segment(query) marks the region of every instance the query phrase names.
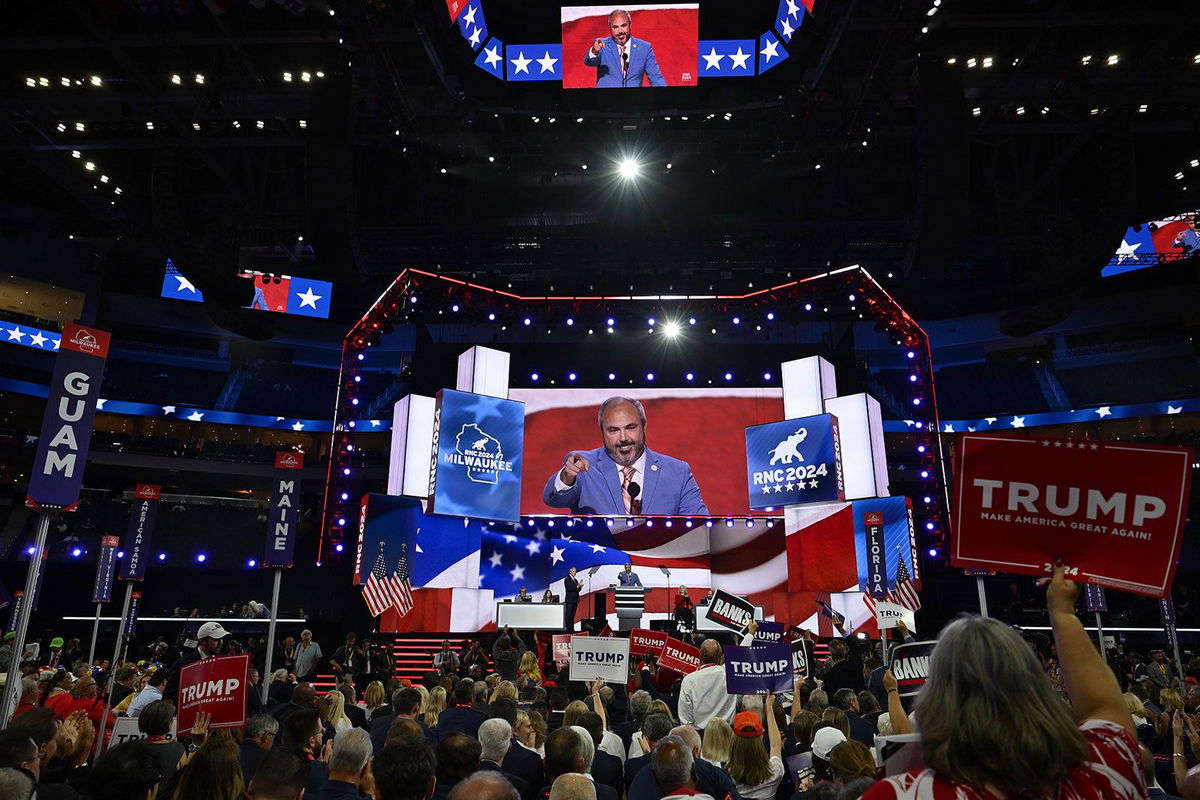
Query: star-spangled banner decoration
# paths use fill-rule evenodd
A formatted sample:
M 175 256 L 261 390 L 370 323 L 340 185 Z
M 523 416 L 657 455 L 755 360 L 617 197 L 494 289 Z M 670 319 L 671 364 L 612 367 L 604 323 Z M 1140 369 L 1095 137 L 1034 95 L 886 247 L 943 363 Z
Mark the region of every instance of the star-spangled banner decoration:
M 736 39 L 734 40 L 703 40 L 699 42 L 698 77 L 702 78 L 717 77 L 739 77 L 754 76 L 756 72 L 756 42 L 752 39 Z
M 785 43 L 790 43 L 795 33 L 802 25 L 808 12 L 806 5 L 802 0 L 780 0 L 775 19 L 774 29 Z
M 500 80 L 505 80 L 505 45 L 498 38 L 492 37 L 483 47 L 475 59 L 474 64 Z
M 562 46 L 560 42 L 550 44 L 516 45 L 507 45 L 505 57 L 507 81 L 562 81 Z
M 323 318 L 328 318 L 330 314 L 332 290 L 332 282 L 301 277 L 281 275 L 269 277 L 270 283 L 259 283 L 265 279 L 259 274 L 248 274 L 240 276 L 254 286 L 254 295 L 247 307 L 254 308 L 257 303 L 260 310 Z M 186 276 L 180 273 L 172 260 L 168 258 L 160 296 L 165 298 L 195 302 L 203 302 L 203 295 Z
M 528 593 L 540 599 L 542 592 L 553 583 L 564 579 L 572 566 L 585 577 L 587 569 L 595 565 L 624 564 L 630 560 L 624 552 L 616 548 L 610 537 L 607 543 L 581 541 L 571 534 L 569 538 L 552 538 L 540 529 L 528 535 L 521 529 L 498 525 L 485 528 L 482 535 L 479 563 L 481 589 L 492 589 L 497 600 L 517 595 L 521 587 L 526 587 Z
M 0 342 L 19 345 L 49 352 L 57 351 L 60 344 L 60 334 L 49 330 L 45 330 L 22 324 L 0 321 Z
M 323 318 L 329 318 L 330 312 L 332 283 L 297 277 L 291 277 L 288 298 L 287 313 L 292 314 Z
M 483 12 L 483 0 L 470 0 L 463 8 L 458 17 L 457 21 L 460 32 L 474 50 L 478 50 L 488 39 L 488 31 Z
M 788 53 L 784 45 L 773 32 L 767 31 L 759 37 L 758 48 L 758 73 L 762 74 L 781 63 L 788 58 Z

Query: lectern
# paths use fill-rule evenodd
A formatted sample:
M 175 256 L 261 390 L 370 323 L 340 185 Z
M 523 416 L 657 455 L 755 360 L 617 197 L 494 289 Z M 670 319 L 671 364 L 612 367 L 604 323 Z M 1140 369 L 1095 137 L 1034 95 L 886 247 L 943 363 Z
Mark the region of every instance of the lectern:
M 638 586 L 621 586 L 613 585 L 608 588 L 614 595 L 614 604 L 618 622 L 618 630 L 625 631 L 641 627 L 641 619 L 644 613 L 646 588 Z

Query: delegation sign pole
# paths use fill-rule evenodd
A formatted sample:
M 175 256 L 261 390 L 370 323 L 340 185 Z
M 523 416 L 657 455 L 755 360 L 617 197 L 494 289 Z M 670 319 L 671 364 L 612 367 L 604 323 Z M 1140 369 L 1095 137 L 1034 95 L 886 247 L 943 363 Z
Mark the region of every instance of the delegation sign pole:
M 106 699 L 103 715 L 101 719 L 102 724 L 96 736 L 94 756 L 98 758 L 104 744 L 104 734 L 111 708 L 111 694 L 115 681 L 115 668 L 117 664 L 126 630 L 127 620 L 132 599 L 134 584 L 134 580 L 127 580 L 126 585 L 126 591 L 114 649 L 109 671 L 105 694 Z
M 295 471 L 303 467 L 302 455 L 294 451 L 278 451 L 276 455 L 268 522 L 268 533 L 262 567 L 274 569 L 274 574 L 264 672 L 261 683 L 264 704 L 267 702 L 276 636 L 280 592 L 283 569 L 292 567 L 298 520 L 299 476 Z
M 983 577 L 976 575 L 976 581 L 980 612 L 982 617 L 988 617 L 988 610 L 985 587 Z
M 5 726 L 20 697 L 19 690 L 14 698 L 13 691 L 20 685 L 21 673 L 21 665 L 30 617 L 32 602 L 22 602 L 19 607 L 15 630 L 16 635 L 13 641 L 12 658 L 3 696 L 3 702 L 0 706 L 0 718 Z M 38 517 L 35 538 L 35 551 L 31 556 L 26 578 L 24 597 L 32 599 L 40 571 L 43 565 L 41 555 L 46 546 L 50 517 L 49 512 L 41 512 Z

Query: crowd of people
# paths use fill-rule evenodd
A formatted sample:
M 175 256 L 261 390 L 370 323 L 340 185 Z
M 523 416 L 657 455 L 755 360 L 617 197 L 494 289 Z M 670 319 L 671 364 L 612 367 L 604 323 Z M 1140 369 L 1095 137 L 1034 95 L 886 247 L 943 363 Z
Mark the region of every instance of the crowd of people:
M 681 677 L 645 657 L 634 661 L 625 684 L 572 680 L 568 669 L 511 630 L 502 631 L 489 652 L 477 640 L 460 649 L 445 640 L 420 681 L 400 680 L 359 661 L 367 652 L 353 636 L 326 659 L 338 676 L 332 690 L 317 692 L 297 658 L 271 675 L 264 694 L 255 668 L 245 726 L 210 730 L 204 713 L 190 731 L 173 732 L 179 667 L 221 652 L 229 633 L 211 621 L 200 629 L 196 649 L 173 663 L 118 664 L 108 698 L 104 671 L 71 660 L 67 641 L 59 644 L 60 664 L 24 676 L 19 707 L 0 736 L 0 797 L 114 800 L 281 800 L 370 797 L 379 800 L 679 800 L 683 797 L 800 800 L 920 798 L 1200 798 L 1200 691 L 1194 662 L 1181 669 L 1158 651 L 1146 660 L 1121 650 L 1107 663 L 1074 614 L 1079 587 L 1060 573 L 1044 582 L 1054 641 L 1041 643 L 994 619 L 964 616 L 944 627 L 929 659 L 928 679 L 908 708 L 877 643 L 849 634 L 829 640 L 829 655 L 785 693 L 739 696 L 726 691 L 723 642 L 703 639 L 700 668 Z M 142 739 L 112 743 L 112 722 L 121 715 L 135 719 Z M 307 632 L 293 646 L 311 654 L 314 644 Z

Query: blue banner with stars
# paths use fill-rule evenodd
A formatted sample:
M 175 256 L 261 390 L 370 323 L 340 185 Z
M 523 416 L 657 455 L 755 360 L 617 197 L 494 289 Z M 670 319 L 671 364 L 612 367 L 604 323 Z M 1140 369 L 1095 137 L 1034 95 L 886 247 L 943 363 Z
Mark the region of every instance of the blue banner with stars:
M 749 503 L 752 509 L 844 500 L 844 491 L 837 421 L 832 414 L 812 416 L 745 428 Z
M 715 77 L 743 77 L 756 75 L 755 39 L 736 39 L 734 40 L 703 40 L 699 42 L 698 76 L 702 78 Z
M 488 40 L 488 31 L 483 11 L 482 0 L 470 0 L 460 14 L 457 21 L 461 35 L 465 38 L 474 50 L 478 50 L 483 43 Z
M 562 50 L 561 42 L 552 44 L 508 45 L 506 49 L 507 77 L 508 81 L 562 81 L 562 68 L 561 64 Z
M 505 80 L 505 45 L 498 38 L 492 38 L 480 51 L 474 62 L 475 66 L 479 67 L 500 80 Z
M 758 73 L 762 74 L 781 63 L 788 58 L 788 52 L 774 32 L 768 31 L 759 38 L 759 44 Z
M 0 322 L 0 341 L 46 351 L 54 352 L 59 349 L 61 341 L 59 333 L 30 326 L 14 323 Z
M 803 24 L 807 12 L 805 6 L 798 0 L 780 0 L 776 16 L 775 29 L 784 43 L 790 43 L 795 33 Z

